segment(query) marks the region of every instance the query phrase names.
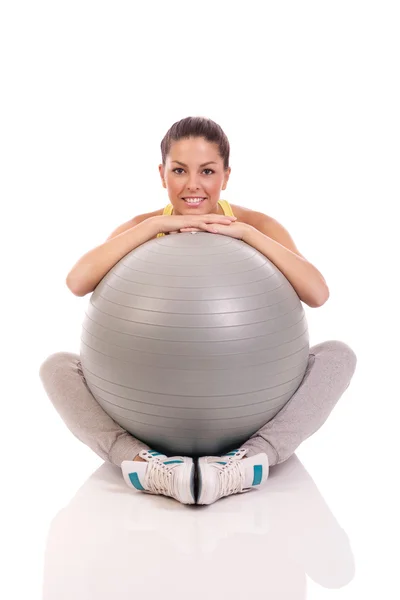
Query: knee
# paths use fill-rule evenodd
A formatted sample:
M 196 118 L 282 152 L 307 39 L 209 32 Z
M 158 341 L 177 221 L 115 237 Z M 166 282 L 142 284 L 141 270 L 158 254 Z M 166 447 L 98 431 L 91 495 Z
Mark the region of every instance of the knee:
M 335 351 L 340 357 L 341 362 L 345 362 L 354 372 L 357 362 L 357 357 L 353 349 L 347 344 L 339 340 L 333 340 L 329 343 L 331 343 Z
M 330 340 L 318 344 L 310 349 L 310 353 L 314 354 L 318 354 L 320 352 L 327 353 L 336 357 L 341 361 L 339 362 L 344 362 L 355 369 L 357 362 L 357 357 L 355 353 L 351 347 L 343 341 L 339 340 Z
M 350 381 L 353 376 L 356 369 L 357 361 L 357 356 L 351 347 L 347 344 L 339 340 L 330 340 L 318 344 L 310 349 L 310 353 L 316 356 L 330 369 L 334 368 L 341 372 L 346 380 Z
M 73 360 L 80 357 L 76 354 L 68 352 L 63 352 L 54 353 L 48 356 L 40 366 L 39 371 L 39 375 L 42 380 L 49 375 L 53 375 L 59 368 L 64 366 L 71 365 Z

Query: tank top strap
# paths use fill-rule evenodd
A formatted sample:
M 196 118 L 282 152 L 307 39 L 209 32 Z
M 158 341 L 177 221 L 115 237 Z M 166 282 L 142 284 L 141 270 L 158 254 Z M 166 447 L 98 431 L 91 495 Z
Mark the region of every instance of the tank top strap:
M 219 200 L 218 202 L 222 209 L 223 209 L 225 217 L 226 216 L 235 216 L 231 207 L 228 201 L 226 200 Z
M 163 211 L 163 215 L 172 215 L 173 208 L 172 204 L 168 204 L 164 209 Z M 155 237 L 159 238 L 165 236 L 165 234 L 164 233 L 160 233 Z
M 164 208 L 163 215 L 172 215 L 173 207 L 173 205 L 171 204 L 169 204 Z
M 227 200 L 219 200 L 218 203 L 221 207 L 223 211 L 225 216 L 235 216 L 229 203 Z M 169 204 L 164 208 L 163 213 L 163 215 L 172 215 L 173 208 L 173 204 Z M 162 237 L 166 234 L 162 233 L 160 233 L 155 237 L 160 238 L 158 237 Z

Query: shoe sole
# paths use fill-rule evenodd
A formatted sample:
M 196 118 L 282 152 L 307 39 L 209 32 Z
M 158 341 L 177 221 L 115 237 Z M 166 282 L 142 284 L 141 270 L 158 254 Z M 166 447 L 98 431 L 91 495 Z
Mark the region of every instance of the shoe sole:
M 179 467 L 178 476 L 178 489 L 179 491 L 183 490 L 181 497 L 177 498 L 181 503 L 188 504 L 196 504 L 194 484 L 195 486 L 195 466 L 194 461 L 185 460 L 185 464 Z M 189 480 L 189 486 L 186 485 Z
M 190 482 L 191 503 L 192 504 L 196 504 L 196 468 L 195 461 L 193 460 L 191 469 Z
M 203 477 L 205 477 L 205 471 L 208 466 L 205 456 L 198 459 L 198 487 L 197 500 L 197 504 L 208 504 L 206 495 L 205 491 L 203 487 Z

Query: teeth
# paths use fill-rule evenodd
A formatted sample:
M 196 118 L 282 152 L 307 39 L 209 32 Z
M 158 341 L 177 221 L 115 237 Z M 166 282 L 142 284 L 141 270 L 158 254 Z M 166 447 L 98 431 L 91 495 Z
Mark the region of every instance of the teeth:
M 186 202 L 191 203 L 197 203 L 203 200 L 205 198 L 194 198 L 192 199 L 185 199 Z

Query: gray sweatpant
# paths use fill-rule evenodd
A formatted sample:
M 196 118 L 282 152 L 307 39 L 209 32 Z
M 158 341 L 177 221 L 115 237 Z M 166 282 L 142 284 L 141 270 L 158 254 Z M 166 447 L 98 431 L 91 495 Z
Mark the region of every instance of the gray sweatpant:
M 284 462 L 293 454 L 300 444 L 318 430 L 327 419 L 332 410 L 349 385 L 356 368 L 357 359 L 353 350 L 343 342 L 336 340 L 331 340 L 316 345 L 310 348 L 308 365 L 303 379 L 299 387 L 279 413 L 254 434 L 240 447 L 249 449 L 247 456 L 252 456 L 260 452 L 267 453 L 270 466 Z M 74 435 L 103 459 L 120 467 L 123 460 L 132 460 L 141 450 L 150 448 L 122 428 L 107 414 L 97 402 L 88 387 L 82 371 L 79 355 L 67 352 L 58 352 L 51 355 L 42 363 L 39 373 L 46 392 L 60 416 Z

